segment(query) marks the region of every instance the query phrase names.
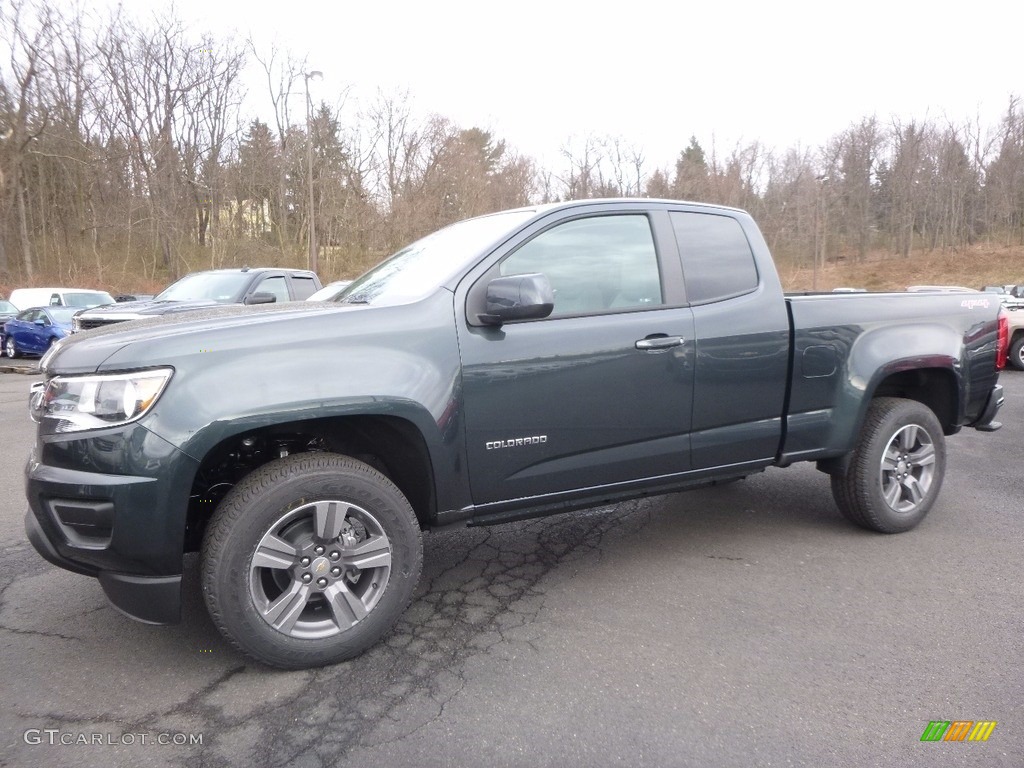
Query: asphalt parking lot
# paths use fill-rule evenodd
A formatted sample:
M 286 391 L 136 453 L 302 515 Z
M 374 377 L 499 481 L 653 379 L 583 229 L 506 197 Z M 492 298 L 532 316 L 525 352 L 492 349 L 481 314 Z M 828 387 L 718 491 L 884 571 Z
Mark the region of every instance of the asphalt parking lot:
M 1024 490 L 1021 429 L 1024 418 L 1024 374 L 1008 370 L 1001 432 L 965 431 L 949 440 L 948 469 L 940 502 L 917 530 L 893 537 L 851 528 L 833 506 L 826 477 L 807 465 L 766 472 L 741 483 L 494 528 L 448 531 L 425 536 L 424 580 L 410 610 L 384 643 L 350 663 L 312 672 L 279 672 L 254 665 L 228 648 L 207 618 L 198 592 L 195 563 L 188 563 L 184 623 L 164 628 L 139 624 L 110 609 L 97 582 L 48 566 L 24 539 L 22 468 L 34 435 L 25 407 L 30 376 L 0 372 L 0 442 L 5 460 L 0 475 L 0 680 L 0 765 L 5 766 L 636 766 L 1021 766 L 1024 762 Z M 997 721 L 987 742 L 921 742 L 922 731 L 933 720 Z

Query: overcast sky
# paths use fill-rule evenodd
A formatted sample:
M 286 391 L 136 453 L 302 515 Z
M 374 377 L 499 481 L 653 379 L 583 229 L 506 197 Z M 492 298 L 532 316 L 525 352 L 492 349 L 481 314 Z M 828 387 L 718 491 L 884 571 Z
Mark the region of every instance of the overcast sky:
M 311 85 L 314 99 L 334 102 L 347 86 L 357 96 L 372 96 L 377 89 L 408 89 L 418 113 L 441 113 L 463 127 L 480 126 L 544 162 L 572 137 L 613 135 L 642 146 L 652 166 L 669 165 L 694 134 L 708 150 L 713 137 L 721 152 L 756 139 L 772 147 L 816 146 L 864 116 L 961 120 L 980 117 L 983 126 L 995 127 L 1012 94 L 1024 95 L 1024 3 L 1014 0 L 962 3 L 861 0 L 854 2 L 778 0 L 755 2 L 586 2 L 555 0 L 448 2 L 377 0 L 354 2 L 175 0 L 176 13 L 196 30 L 253 39 L 265 51 L 272 43 L 308 58 L 309 68 L 324 71 L 324 79 Z M 257 77 L 250 76 L 253 111 L 266 102 Z M 124 0 L 128 11 L 145 15 L 152 0 Z

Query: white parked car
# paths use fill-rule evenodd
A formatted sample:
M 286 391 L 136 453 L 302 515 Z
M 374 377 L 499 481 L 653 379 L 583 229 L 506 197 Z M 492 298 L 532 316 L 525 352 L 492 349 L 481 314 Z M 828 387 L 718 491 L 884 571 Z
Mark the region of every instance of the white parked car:
M 50 288 L 25 288 L 13 290 L 8 300 L 21 311 L 31 308 L 38 307 L 64 306 L 83 309 L 115 303 L 113 296 L 107 292 L 88 289 L 58 288 Z

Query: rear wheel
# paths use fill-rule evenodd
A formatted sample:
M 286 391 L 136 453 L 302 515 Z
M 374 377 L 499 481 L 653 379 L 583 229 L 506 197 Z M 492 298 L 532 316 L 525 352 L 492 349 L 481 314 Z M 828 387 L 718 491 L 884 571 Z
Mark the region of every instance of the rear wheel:
M 863 429 L 845 473 L 831 475 L 832 493 L 840 510 L 851 521 L 863 527 L 885 533 L 896 533 L 910 530 L 923 520 L 937 497 L 943 480 L 945 465 L 945 444 L 942 428 L 933 412 L 918 401 L 896 398 L 876 398 L 870 405 Z
M 373 645 L 390 629 L 411 600 L 422 566 L 422 548 L 419 524 L 407 500 L 387 478 L 364 463 L 337 454 L 309 453 L 290 456 L 267 464 L 240 482 L 223 500 L 210 523 L 204 541 L 201 566 L 204 597 L 215 625 L 234 645 L 253 658 L 276 667 L 297 669 L 329 664 L 352 658 Z

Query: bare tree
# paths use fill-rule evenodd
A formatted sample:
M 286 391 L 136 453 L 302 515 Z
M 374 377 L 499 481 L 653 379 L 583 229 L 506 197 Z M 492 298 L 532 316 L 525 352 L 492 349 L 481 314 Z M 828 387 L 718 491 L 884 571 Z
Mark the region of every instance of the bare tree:
M 996 134 L 997 154 L 985 167 L 985 191 L 992 225 L 1006 244 L 1024 244 L 1024 109 L 1019 98 L 1012 97 Z
M 562 187 L 564 199 L 584 199 L 598 196 L 604 180 L 601 169 L 604 157 L 601 141 L 591 133 L 581 138 L 573 137 L 563 144 L 560 153 L 567 166 L 558 177 Z
M 296 148 L 290 145 L 290 139 L 296 135 L 290 111 L 290 103 L 298 83 L 303 81 L 307 66 L 307 59 L 298 59 L 288 52 L 281 53 L 276 46 L 263 56 L 257 50 L 251 39 L 248 43 L 250 52 L 262 67 L 266 76 L 267 91 L 272 107 L 279 150 L 277 189 L 270 204 L 279 246 L 283 251 L 293 243 L 291 232 L 297 231 L 299 227 L 292 228 L 289 201 L 293 193 L 291 188 L 284 158 Z
M 880 149 L 884 138 L 876 118 L 872 116 L 849 128 L 843 136 L 840 169 L 845 212 L 845 233 L 855 246 L 856 260 L 863 261 L 870 245 L 874 222 L 872 201 L 873 187 L 873 177 Z
M 924 126 L 912 121 L 904 125 L 894 119 L 892 133 L 895 143 L 890 174 L 891 201 L 888 212 L 888 227 L 895 236 L 897 252 L 904 257 L 908 257 L 913 247 L 915 224 L 923 219 L 923 200 L 922 171 L 925 154 L 926 134 Z
M 239 93 L 237 87 L 238 77 L 244 63 L 243 49 L 217 44 L 212 38 L 206 37 L 189 47 L 186 53 L 193 86 L 186 91 L 181 115 L 175 125 L 175 141 L 181 155 L 183 176 L 194 208 L 196 240 L 201 248 L 207 246 L 207 233 L 217 220 L 213 212 L 219 209 L 224 192 L 221 172 L 227 140 L 238 124 Z
M 771 157 L 767 163 L 765 186 L 762 202 L 763 212 L 761 217 L 762 229 L 774 254 L 786 256 L 797 263 L 805 263 L 817 257 L 816 242 L 819 207 L 819 173 L 812 153 L 807 149 L 791 148 L 780 158 Z
M 0 175 L 0 221 L 7 222 L 13 210 L 16 214 L 22 265 L 29 280 L 34 274 L 33 254 L 29 234 L 26 196 L 28 192 L 24 171 L 30 144 L 42 134 L 49 119 L 47 109 L 36 100 L 37 81 L 41 64 L 40 54 L 53 34 L 53 22 L 49 12 L 31 21 L 24 3 L 19 0 L 6 7 L 0 6 L 0 25 L 5 31 L 2 41 L 7 53 L 7 64 L 0 96 L 6 108 L 8 125 L 0 137 L 0 168 L 4 169 Z M 6 234 L 9 229 L 5 226 L 0 229 L 0 274 L 7 274 L 9 270 Z

